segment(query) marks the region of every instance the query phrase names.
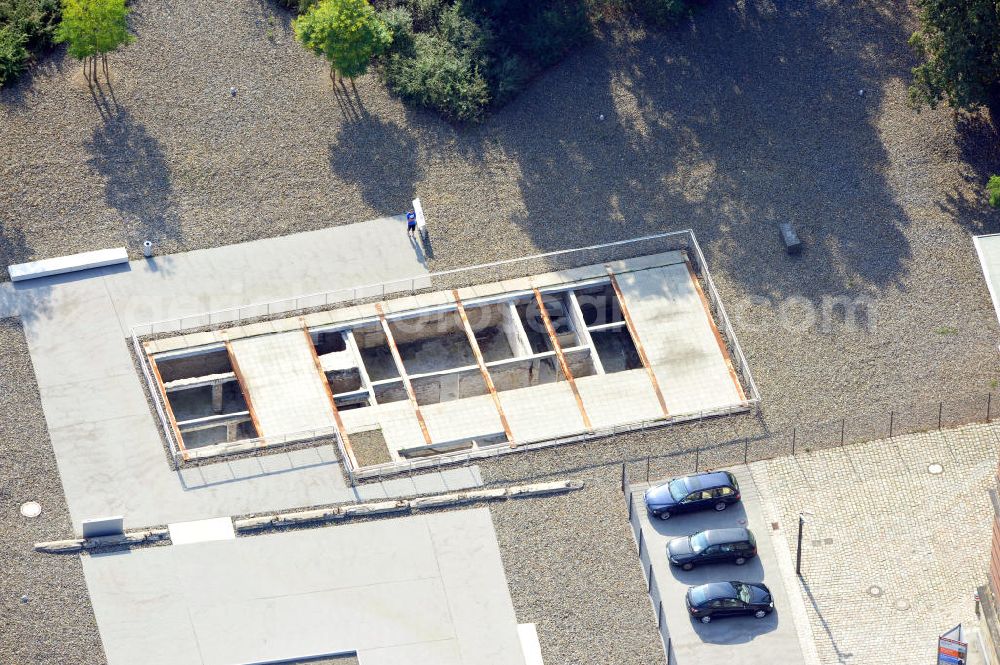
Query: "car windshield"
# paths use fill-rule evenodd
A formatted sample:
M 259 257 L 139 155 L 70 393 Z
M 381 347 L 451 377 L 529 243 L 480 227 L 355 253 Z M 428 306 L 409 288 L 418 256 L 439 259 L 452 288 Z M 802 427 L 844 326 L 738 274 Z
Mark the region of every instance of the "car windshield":
M 690 493 L 688 488 L 682 479 L 677 479 L 670 482 L 668 486 L 672 498 L 676 501 L 681 501 Z
M 689 539 L 690 545 L 692 549 L 695 553 L 700 553 L 708 547 L 708 542 L 704 531 L 691 536 Z
M 734 585 L 737 591 L 739 597 L 742 602 L 748 604 L 750 603 L 751 597 L 750 588 L 746 584 L 738 583 Z

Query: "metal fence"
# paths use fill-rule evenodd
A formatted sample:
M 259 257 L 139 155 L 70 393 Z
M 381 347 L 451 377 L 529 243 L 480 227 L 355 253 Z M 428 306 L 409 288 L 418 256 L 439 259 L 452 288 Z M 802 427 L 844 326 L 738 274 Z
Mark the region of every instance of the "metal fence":
M 610 436 L 619 433 L 746 411 L 760 401 L 758 390 L 693 231 L 684 230 L 565 250 L 433 273 L 391 282 L 361 286 L 248 305 L 131 326 L 132 340 L 175 465 L 191 458 L 243 453 L 247 451 L 316 439 L 315 432 L 302 431 L 211 446 L 200 452 L 184 451 L 177 441 L 158 387 L 141 344 L 142 339 L 225 327 L 382 300 L 389 296 L 395 297 L 456 288 L 596 265 L 672 251 L 683 252 L 703 286 L 710 312 L 734 362 L 734 367 L 747 398 L 744 402 L 708 411 L 683 414 L 674 417 L 635 422 L 567 437 L 512 442 L 513 444 L 438 455 L 429 458 L 357 468 L 351 464 L 338 433 L 335 437 L 351 484 L 364 479 L 411 473 L 527 449 L 533 449 Z

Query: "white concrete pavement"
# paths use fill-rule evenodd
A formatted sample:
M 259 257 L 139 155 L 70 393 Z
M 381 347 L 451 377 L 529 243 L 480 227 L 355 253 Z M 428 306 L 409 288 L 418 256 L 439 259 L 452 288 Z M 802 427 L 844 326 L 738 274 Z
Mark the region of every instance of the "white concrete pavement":
M 129 326 L 150 320 L 198 314 L 210 310 L 392 280 L 427 279 L 426 262 L 406 237 L 403 218 L 394 217 L 228 247 L 203 250 L 0 287 L 0 315 L 21 315 L 50 433 L 75 531 L 84 518 L 123 514 L 128 528 L 353 500 L 356 494 L 344 481 L 331 448 L 322 447 L 219 463 L 175 473 L 171 468 L 126 339 Z M 364 488 L 363 498 L 413 492 L 419 482 L 427 492 L 479 483 L 476 469 L 457 469 L 430 479 L 398 481 Z

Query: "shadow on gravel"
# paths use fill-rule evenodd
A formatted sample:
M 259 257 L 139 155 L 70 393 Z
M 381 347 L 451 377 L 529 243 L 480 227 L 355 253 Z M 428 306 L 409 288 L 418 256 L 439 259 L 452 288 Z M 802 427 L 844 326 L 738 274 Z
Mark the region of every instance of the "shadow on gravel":
M 104 122 L 96 127 L 90 140 L 85 146 L 90 156 L 86 163 L 105 179 L 105 198 L 108 205 L 121 213 L 124 220 L 124 233 L 130 246 L 137 247 L 146 239 L 156 242 L 181 239 L 181 229 L 174 205 L 170 171 L 160 143 L 127 109 L 118 107 L 116 103 L 105 106 Z
M 329 147 L 329 161 L 331 169 L 338 177 L 357 186 L 365 203 L 380 214 L 395 214 L 403 210 L 408 210 L 415 195 L 415 183 L 423 179 L 424 171 L 416 140 L 412 134 L 398 125 L 384 121 L 378 117 L 366 115 L 342 125 L 335 140 Z
M 771 296 L 845 294 L 883 289 L 899 284 L 911 251 L 903 231 L 910 222 L 885 177 L 890 164 L 876 124 L 885 84 L 908 77 L 912 61 L 896 12 L 906 11 L 901 0 L 882 7 L 748 0 L 746 4 L 712 3 L 690 23 L 666 33 L 634 37 L 609 35 L 595 51 L 563 65 L 586 74 L 552 77 L 537 85 L 550 87 L 545 98 L 524 102 L 546 106 L 545 115 L 565 120 L 531 136 L 530 143 L 508 146 L 510 154 L 519 155 L 525 212 L 517 221 L 541 249 L 572 246 L 575 235 L 607 240 L 670 229 L 694 228 L 712 266 L 719 265 L 751 292 Z M 793 221 L 807 248 L 797 261 L 785 257 L 775 224 Z
M 955 189 L 946 196 L 945 201 L 939 204 L 942 211 L 951 216 L 954 221 L 961 224 L 974 234 L 995 233 L 1000 231 L 1000 211 L 991 209 L 987 203 L 986 184 L 991 175 L 1000 173 L 1000 131 L 995 124 L 990 122 L 989 117 L 985 114 L 961 114 L 956 117 L 957 142 L 962 158 L 961 165 L 962 177 L 969 186 L 971 194 Z

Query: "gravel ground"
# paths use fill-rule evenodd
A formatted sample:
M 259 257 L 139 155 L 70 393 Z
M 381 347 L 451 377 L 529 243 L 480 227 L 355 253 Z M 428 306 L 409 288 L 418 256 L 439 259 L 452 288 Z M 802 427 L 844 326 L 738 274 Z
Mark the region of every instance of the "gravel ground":
M 70 520 L 49 439 L 26 342 L 19 321 L 2 318 L 0 325 L 0 450 L 4 470 L 0 491 L 0 614 L 3 618 L 3 628 L 0 632 L 0 663 L 69 665 L 77 663 L 91 665 L 105 662 L 103 649 L 89 598 L 79 557 L 38 554 L 32 549 L 35 542 L 65 538 L 71 531 Z M 21 503 L 36 500 L 42 507 L 42 514 L 33 520 L 22 517 L 19 511 Z M 27 603 L 20 599 L 27 594 Z
M 286 15 L 265 0 L 135 0 L 132 24 L 139 41 L 111 57 L 112 87 L 96 99 L 87 92 L 77 65 L 58 55 L 16 87 L 0 92 L 0 241 L 0 264 L 123 243 L 135 254 L 148 236 L 164 251 L 195 249 L 367 219 L 404 210 L 413 196 L 422 197 L 435 241 L 435 270 L 686 227 L 695 230 L 764 398 L 759 414 L 502 458 L 482 464 L 487 480 L 518 480 L 560 470 L 594 475 L 587 513 L 554 499 L 499 507 L 493 512 L 520 621 L 538 622 L 548 663 L 592 662 L 594 653 L 621 655 L 621 662 L 648 662 L 656 631 L 636 615 L 645 612 L 640 570 L 625 558 L 628 534 L 616 516 L 614 459 L 657 453 L 652 476 L 693 469 L 692 445 L 770 432 L 850 414 L 852 423 L 883 423 L 889 409 L 900 403 L 953 400 L 995 389 L 1000 375 L 997 322 L 968 234 L 1000 231 L 1000 214 L 985 207 L 980 190 L 990 171 L 1000 171 L 1000 140 L 983 119 L 907 108 L 905 88 L 914 59 L 905 41 L 915 25 L 906 2 L 812 1 L 779 7 L 767 0 L 717 1 L 680 30 L 657 36 L 618 28 L 539 79 L 526 93 L 478 127 L 455 128 L 390 98 L 372 75 L 359 79 L 360 101 L 333 94 L 323 64 L 293 43 Z M 797 260 L 782 254 L 774 223 L 793 221 L 807 248 Z M 830 306 L 840 298 L 865 309 L 860 325 Z M 567 560 L 591 565 L 566 578 Z M 715 465 L 724 455 L 707 452 L 700 464 Z

